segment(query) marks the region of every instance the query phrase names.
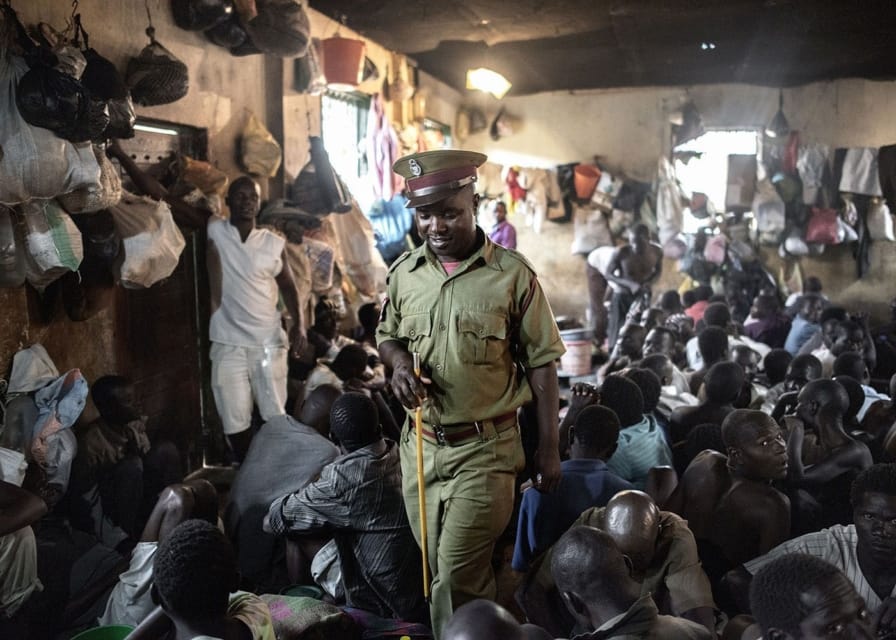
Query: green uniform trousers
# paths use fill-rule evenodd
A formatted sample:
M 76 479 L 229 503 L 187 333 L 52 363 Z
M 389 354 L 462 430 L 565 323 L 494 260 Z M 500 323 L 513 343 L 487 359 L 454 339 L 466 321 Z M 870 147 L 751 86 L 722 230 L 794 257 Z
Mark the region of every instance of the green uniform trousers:
M 507 525 L 512 514 L 516 474 L 523 469 L 525 461 L 518 428 L 510 428 L 499 433 L 490 425 L 483 429 L 482 438 L 457 446 L 440 446 L 424 438 L 424 471 L 429 565 L 432 578 L 430 610 L 434 634 L 437 640 L 455 608 L 477 598 L 496 599 L 496 586 L 491 561 L 495 543 Z M 419 546 L 421 533 L 418 499 L 415 432 L 408 423 L 402 434 L 401 457 L 404 502 L 411 528 Z

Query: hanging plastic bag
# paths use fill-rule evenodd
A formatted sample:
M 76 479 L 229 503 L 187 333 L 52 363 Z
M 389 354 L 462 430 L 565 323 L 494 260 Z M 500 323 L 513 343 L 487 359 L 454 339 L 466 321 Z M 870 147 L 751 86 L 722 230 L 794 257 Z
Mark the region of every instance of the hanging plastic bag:
M 570 253 L 587 255 L 597 248 L 614 245 L 613 238 L 610 230 L 606 214 L 600 209 L 574 204 L 573 213 L 574 236 Z
M 888 206 L 884 200 L 879 198 L 872 198 L 867 215 L 867 225 L 870 237 L 872 241 L 887 241 L 891 242 L 895 241 L 893 220 Z
M 302 5 L 294 0 L 255 0 L 256 14 L 252 19 L 243 21 L 243 25 L 253 44 L 262 52 L 282 57 L 306 56 L 310 40 L 310 24 L 309 19 Z
M 335 254 L 334 248 L 325 242 L 309 237 L 303 238 L 302 246 L 311 266 L 312 284 L 312 290 L 317 296 L 326 295 L 333 285 L 333 278 Z
M 228 186 L 229 180 L 226 174 L 209 163 L 204 161 L 196 160 L 187 156 L 182 156 L 181 167 L 182 165 L 180 179 L 198 188 L 205 194 L 222 194 Z
M 25 268 L 27 281 L 40 291 L 70 270 L 77 270 L 83 258 L 83 247 L 81 234 L 76 225 L 55 200 L 29 201 L 21 206 L 19 211 L 24 223 L 25 231 Z
M 233 14 L 233 2 L 229 0 L 172 0 L 171 8 L 175 24 L 182 29 L 192 31 L 206 30 L 230 18 Z
M 25 283 L 25 274 L 24 255 L 22 243 L 17 240 L 15 231 L 16 221 L 13 210 L 0 205 L 0 287 L 18 287 Z
M 119 268 L 120 283 L 127 288 L 147 288 L 171 275 L 177 265 L 185 244 L 184 238 L 174 221 L 169 207 L 166 203 L 135 195 L 124 190 L 120 203 L 110 209 L 119 235 L 122 239 L 123 260 Z
M 674 168 L 667 158 L 661 157 L 659 163 L 657 175 L 656 214 L 658 235 L 661 246 L 666 244 L 681 233 L 683 228 L 683 192 L 676 178 Z
M 760 242 L 767 244 L 778 244 L 786 228 L 786 208 L 783 200 L 769 180 L 764 179 L 757 182 L 756 194 L 753 200 L 753 214 L 755 219 Z
M 151 24 L 145 32 L 151 41 L 137 56 L 130 59 L 127 66 L 126 79 L 134 101 L 143 106 L 151 106 L 172 103 L 184 97 L 189 91 L 189 75 L 187 66 L 155 39 L 155 30 Z
M 219 46 L 229 49 L 235 48 L 244 44 L 248 40 L 248 35 L 236 15 L 233 15 L 230 19 L 223 21 L 209 29 L 205 30 L 205 36 L 213 43 Z
M 312 95 L 319 95 L 326 91 L 327 82 L 320 63 L 320 42 L 319 38 L 313 38 L 305 55 L 294 60 L 294 76 L 293 87 L 297 92 Z
M 75 18 L 75 24 L 78 35 L 76 41 L 82 44 L 86 67 L 81 77 L 81 82 L 88 90 L 92 97 L 105 101 L 108 108 L 109 122 L 103 133 L 102 138 L 130 139 L 135 135 L 134 126 L 136 119 L 134 106 L 128 86 L 114 64 L 89 46 L 89 34 L 84 30 L 79 13 Z
M 807 225 L 805 239 L 808 244 L 816 244 L 831 245 L 840 243 L 842 238 L 840 228 L 838 224 L 839 216 L 837 210 L 833 209 L 813 207 L 811 215 Z
M 99 179 L 97 183 L 82 188 L 56 198 L 68 212 L 72 214 L 90 213 L 106 209 L 118 203 L 121 198 L 122 192 L 121 179 L 115 167 L 106 156 L 102 147 L 98 145 L 93 145 L 94 154 L 100 169 Z
M 251 174 L 267 177 L 275 176 L 280 166 L 282 153 L 280 146 L 271 134 L 254 114 L 250 113 L 241 138 L 241 158 L 243 167 Z
M 71 42 L 47 23 L 42 22 L 38 24 L 37 37 L 47 48 L 51 49 L 56 59 L 55 69 L 76 79 L 80 80 L 87 64 L 86 60 L 76 43 Z

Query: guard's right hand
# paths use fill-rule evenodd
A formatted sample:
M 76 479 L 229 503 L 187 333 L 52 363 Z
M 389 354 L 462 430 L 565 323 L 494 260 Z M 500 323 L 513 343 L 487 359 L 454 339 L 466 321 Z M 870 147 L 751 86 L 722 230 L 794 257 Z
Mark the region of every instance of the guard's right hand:
M 409 409 L 415 409 L 421 405 L 427 396 L 426 385 L 431 384 L 431 380 L 423 375 L 418 378 L 415 374 L 412 366 L 403 363 L 397 365 L 393 370 L 391 386 L 394 393 L 403 406 Z

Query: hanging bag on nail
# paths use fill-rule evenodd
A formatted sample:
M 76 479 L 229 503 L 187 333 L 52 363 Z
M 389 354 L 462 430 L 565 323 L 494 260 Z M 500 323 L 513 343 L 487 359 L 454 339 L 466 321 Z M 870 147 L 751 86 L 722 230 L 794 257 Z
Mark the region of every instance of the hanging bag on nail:
M 82 142 L 98 137 L 108 124 L 108 110 L 101 100 L 92 100 L 88 91 L 78 79 L 58 69 L 59 60 L 51 48 L 37 45 L 27 34 L 24 27 L 10 6 L 2 6 L 3 19 L 14 31 L 16 41 L 23 51 L 28 70 L 19 78 L 15 93 L 16 104 L 22 118 L 33 126 L 49 129 L 58 136 L 73 142 Z
M 150 20 L 146 33 L 151 42 L 137 56 L 130 59 L 127 66 L 126 79 L 134 101 L 143 106 L 152 106 L 172 103 L 184 97 L 189 91 L 189 73 L 186 65 L 155 39 L 155 30 Z

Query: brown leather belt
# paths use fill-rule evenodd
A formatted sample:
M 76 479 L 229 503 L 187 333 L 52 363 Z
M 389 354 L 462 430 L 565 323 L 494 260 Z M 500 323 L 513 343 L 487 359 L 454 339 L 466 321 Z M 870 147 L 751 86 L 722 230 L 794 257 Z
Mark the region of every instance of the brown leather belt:
M 491 425 L 496 433 L 500 433 L 516 426 L 517 420 L 517 411 L 512 411 L 496 417 L 471 423 L 462 423 L 451 425 L 433 425 L 426 422 L 421 430 L 423 437 L 441 446 L 456 446 L 477 440 L 484 440 L 483 431 Z

